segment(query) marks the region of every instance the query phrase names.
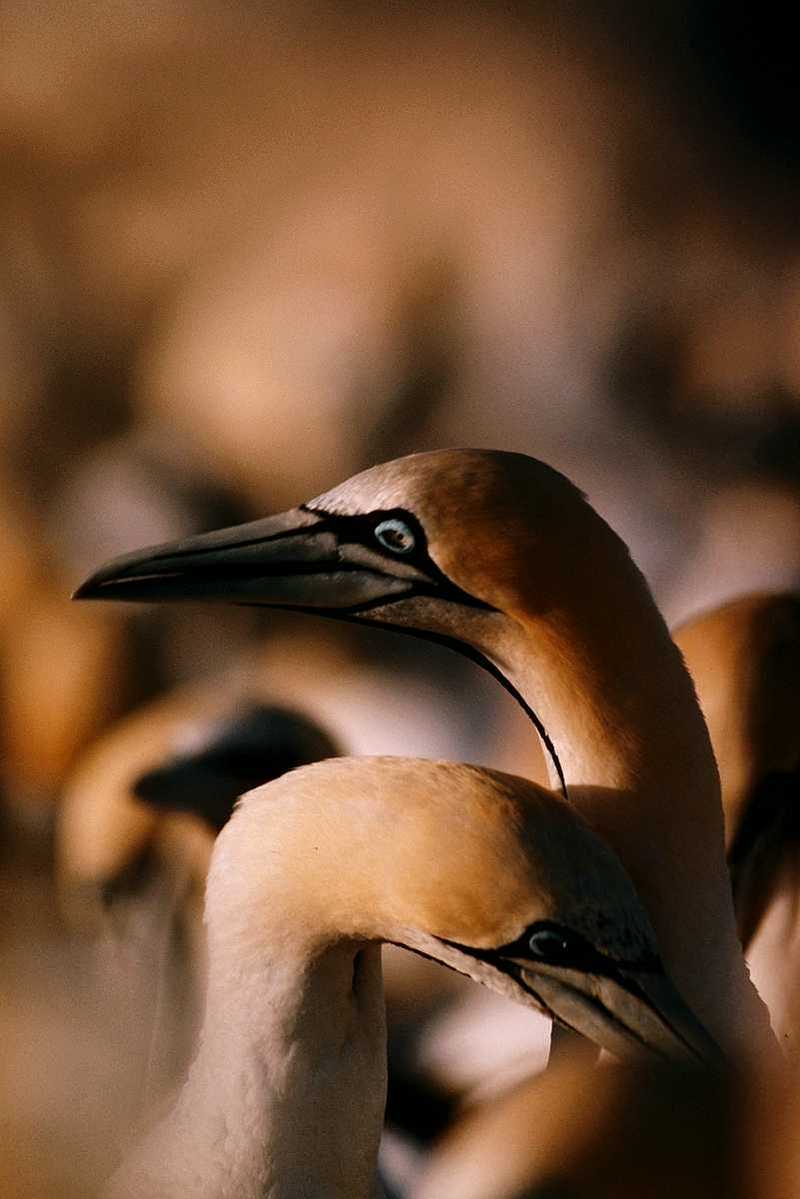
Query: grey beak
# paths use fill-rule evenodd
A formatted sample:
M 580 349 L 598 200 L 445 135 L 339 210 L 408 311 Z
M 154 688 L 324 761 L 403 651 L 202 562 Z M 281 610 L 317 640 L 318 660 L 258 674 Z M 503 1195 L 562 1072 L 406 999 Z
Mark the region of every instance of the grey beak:
M 409 579 L 390 576 L 369 563 L 349 562 L 339 549 L 337 538 L 324 519 L 300 507 L 272 517 L 127 554 L 101 567 L 77 589 L 73 598 L 154 602 L 197 600 L 348 612 L 404 593 L 412 587 Z
M 543 1001 L 551 1012 L 565 1023 L 618 1057 L 627 1058 L 653 1055 L 667 1060 L 706 1065 L 721 1064 L 723 1060 L 721 1049 L 684 1001 L 667 976 L 659 971 L 617 971 L 614 976 L 586 973 L 574 969 L 544 966 L 531 969 L 531 963 L 519 961 L 521 982 Z

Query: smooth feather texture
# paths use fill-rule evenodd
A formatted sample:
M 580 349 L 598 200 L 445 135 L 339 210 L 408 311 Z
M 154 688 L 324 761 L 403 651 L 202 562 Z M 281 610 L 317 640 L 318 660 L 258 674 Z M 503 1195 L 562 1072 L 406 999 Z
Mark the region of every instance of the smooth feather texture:
M 332 760 L 296 771 L 246 796 L 217 841 L 209 877 L 206 913 L 209 944 L 208 995 L 200 1048 L 177 1104 L 115 1176 L 107 1194 L 115 1199 L 228 1199 L 297 1199 L 297 1195 L 359 1199 L 372 1193 L 385 1094 L 385 1033 L 378 943 L 395 940 L 433 955 L 532 1005 L 533 999 L 485 961 L 457 952 L 447 941 L 484 949 L 510 943 L 535 919 L 558 920 L 581 932 L 613 956 L 651 955 L 657 947 L 649 922 L 621 865 L 562 800 L 524 780 L 463 765 L 387 758 Z
M 483 661 L 516 692 L 554 746 L 551 783 L 565 779 L 572 801 L 614 848 L 631 874 L 656 928 L 666 963 L 679 986 L 723 1046 L 737 1053 L 769 1053 L 771 1040 L 766 1011 L 749 980 L 739 945 L 726 862 L 718 775 L 709 737 L 688 672 L 626 547 L 568 480 L 544 464 L 523 455 L 483 450 L 448 450 L 419 454 L 372 468 L 289 513 L 127 556 L 97 572 L 78 592 L 82 596 L 175 600 L 190 597 L 314 609 L 330 616 L 373 622 L 440 639 Z M 392 554 L 373 534 L 389 512 L 413 520 L 417 540 L 413 554 Z

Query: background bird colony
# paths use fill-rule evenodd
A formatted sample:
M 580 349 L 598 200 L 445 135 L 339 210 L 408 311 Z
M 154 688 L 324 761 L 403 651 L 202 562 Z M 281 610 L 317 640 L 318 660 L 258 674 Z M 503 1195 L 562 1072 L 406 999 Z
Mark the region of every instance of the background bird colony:
M 203 889 L 214 837 L 236 795 L 301 762 L 338 753 L 461 759 L 541 779 L 541 748 L 524 714 L 487 674 L 435 644 L 249 607 L 69 605 L 69 594 L 94 567 L 119 553 L 289 508 L 367 466 L 417 450 L 457 445 L 519 450 L 569 475 L 628 544 L 690 663 L 719 758 L 740 934 L 790 1064 L 800 1023 L 796 793 L 799 763 L 800 625 L 793 600 L 750 602 L 698 623 L 692 618 L 748 594 L 790 592 L 800 583 L 800 296 L 798 88 L 789 27 L 775 4 L 742 11 L 705 1 L 506 4 L 202 0 L 4 2 L 0 17 L 0 623 L 0 1194 L 21 1199 L 71 1199 L 97 1193 L 137 1133 L 183 1078 L 197 1034 L 204 979 Z M 800 1194 L 800 1081 L 786 1077 L 649 1076 L 590 1065 L 565 1050 L 549 1066 L 546 1022 L 430 963 L 385 950 L 390 1077 L 381 1173 L 391 1193 L 437 1199 L 724 1194 L 769 1199 Z

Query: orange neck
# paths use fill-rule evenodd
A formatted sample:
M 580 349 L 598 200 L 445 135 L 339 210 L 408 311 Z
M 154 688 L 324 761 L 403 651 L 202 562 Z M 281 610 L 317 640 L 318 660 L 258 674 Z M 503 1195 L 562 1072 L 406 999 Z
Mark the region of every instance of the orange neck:
M 680 990 L 724 1047 L 741 1049 L 743 1044 L 763 1043 L 767 1034 L 766 1013 L 748 979 L 737 936 L 726 861 L 718 773 L 707 731 L 688 672 L 641 577 L 632 565 L 623 587 L 607 580 L 570 590 L 570 607 L 545 613 L 513 612 L 492 655 L 496 664 L 538 716 L 554 744 L 571 800 L 617 852 L 630 874 L 651 917 L 668 968 Z M 550 765 L 552 786 L 558 784 L 556 770 Z

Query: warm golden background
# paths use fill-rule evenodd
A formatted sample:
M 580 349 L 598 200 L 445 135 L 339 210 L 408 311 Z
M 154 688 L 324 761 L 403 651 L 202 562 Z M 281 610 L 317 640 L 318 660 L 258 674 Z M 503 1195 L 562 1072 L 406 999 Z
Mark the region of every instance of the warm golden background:
M 458 444 L 520 449 L 568 472 L 629 542 L 670 622 L 745 590 L 794 586 L 800 574 L 800 152 L 794 34 L 776 4 L 745 10 L 701 0 L 505 4 L 210 0 L 4 0 L 0 12 L 0 719 L 4 821 L 0 883 L 0 1193 L 33 1199 L 87 1195 L 115 1158 L 118 1142 L 181 1059 L 179 998 L 153 986 L 166 945 L 153 905 L 127 912 L 128 935 L 78 933 L 57 905 L 50 843 L 55 809 L 87 746 L 119 717 L 170 687 L 236 670 L 256 638 L 278 694 L 316 711 L 351 749 L 465 757 L 526 772 L 526 726 L 508 699 L 456 658 L 406 642 L 235 611 L 70 608 L 66 597 L 89 569 L 116 552 L 295 504 L 373 462 L 416 449 Z

